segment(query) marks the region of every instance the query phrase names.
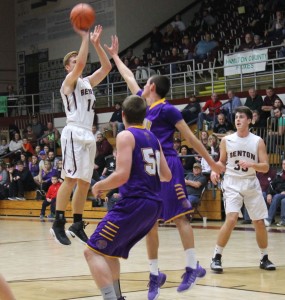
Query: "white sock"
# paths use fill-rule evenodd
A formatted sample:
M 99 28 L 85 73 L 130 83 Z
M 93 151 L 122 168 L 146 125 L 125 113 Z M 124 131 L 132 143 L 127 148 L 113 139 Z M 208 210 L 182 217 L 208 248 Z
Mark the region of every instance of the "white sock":
M 260 248 L 261 256 L 261 261 L 265 255 L 268 255 L 268 251 L 267 248 L 261 249 L 263 248 Z
M 191 249 L 187 249 L 185 250 L 186 260 L 186 267 L 191 267 L 189 268 L 196 269 L 197 267 L 197 262 L 195 254 L 195 249 L 193 248 L 189 248 Z
M 152 259 L 150 260 L 149 261 L 150 273 L 157 276 L 159 275 L 158 266 L 158 259 Z
M 213 258 L 217 255 L 215 254 L 219 254 L 222 255 L 224 247 L 223 247 L 216 245 L 214 251 Z

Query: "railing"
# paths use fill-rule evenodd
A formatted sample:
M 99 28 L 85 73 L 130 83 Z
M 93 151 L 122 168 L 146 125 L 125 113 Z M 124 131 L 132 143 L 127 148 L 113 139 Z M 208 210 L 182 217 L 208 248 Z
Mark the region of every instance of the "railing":
M 248 63 L 237 64 L 240 68 L 240 74 L 226 77 L 223 77 L 224 71 L 224 66 L 213 66 L 216 64 L 210 62 L 209 68 L 199 67 L 198 69 L 194 60 L 180 61 L 175 63 L 144 67 L 145 71 L 149 76 L 153 74 L 153 69 L 162 68 L 168 72 L 166 75 L 170 78 L 171 85 L 169 93 L 167 96 L 170 100 L 180 98 L 187 98 L 189 94 L 195 94 L 197 95 L 207 87 L 209 93 L 214 92 L 217 84 L 224 87 L 224 90 L 232 89 L 238 92 L 244 91 L 250 87 L 253 87 L 257 89 L 261 86 L 271 86 L 274 88 L 280 86 L 284 86 L 285 81 L 284 74 L 284 58 L 275 58 L 266 60 L 266 70 L 261 72 L 256 73 L 244 74 L 242 66 Z M 6 115 L 11 115 L 11 111 L 15 115 L 20 115 L 31 114 L 35 112 L 47 112 L 54 113 L 63 111 L 62 102 L 61 98 L 55 97 L 55 92 L 51 93 L 45 93 L 22 95 L 13 95 L 8 97 L 8 107 Z M 113 82 L 113 77 L 118 77 L 116 73 L 110 73 L 107 77 L 107 83 L 101 84 L 93 89 L 97 99 L 96 107 L 109 107 L 114 106 L 114 102 L 121 101 L 131 93 L 124 81 L 117 81 Z M 146 82 L 146 79 L 137 77 L 138 83 L 142 85 Z M 39 98 L 50 99 L 44 103 L 39 102 Z M 178 72 L 173 72 L 174 65 L 178 66 Z M 261 63 L 260 62 L 252 62 L 252 64 Z M 276 48 L 276 46 L 268 48 Z

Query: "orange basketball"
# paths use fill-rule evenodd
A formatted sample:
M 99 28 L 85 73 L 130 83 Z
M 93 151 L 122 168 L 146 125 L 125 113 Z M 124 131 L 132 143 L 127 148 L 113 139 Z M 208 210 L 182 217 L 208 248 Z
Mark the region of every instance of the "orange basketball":
M 88 4 L 84 3 L 80 3 L 73 7 L 71 11 L 70 16 L 71 23 L 77 28 L 81 30 L 87 30 L 94 24 L 95 20 L 95 10 Z

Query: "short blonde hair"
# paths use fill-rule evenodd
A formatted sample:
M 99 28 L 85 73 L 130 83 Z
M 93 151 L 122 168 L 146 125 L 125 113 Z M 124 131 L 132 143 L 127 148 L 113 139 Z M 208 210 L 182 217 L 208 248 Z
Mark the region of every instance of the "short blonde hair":
M 72 51 L 70 52 L 65 55 L 63 59 L 63 63 L 64 67 L 69 63 L 69 59 L 73 56 L 77 56 L 78 54 L 78 52 L 76 51 Z

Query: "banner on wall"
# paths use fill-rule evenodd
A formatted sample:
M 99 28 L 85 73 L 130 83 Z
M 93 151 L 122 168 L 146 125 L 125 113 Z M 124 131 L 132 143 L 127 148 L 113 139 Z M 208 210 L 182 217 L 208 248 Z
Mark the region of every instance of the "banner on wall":
M 235 54 L 230 54 L 224 55 L 224 76 L 229 76 L 231 75 L 252 73 L 257 72 L 264 71 L 266 67 L 266 63 L 268 59 L 268 49 L 253 49 L 255 50 L 233 53 Z

